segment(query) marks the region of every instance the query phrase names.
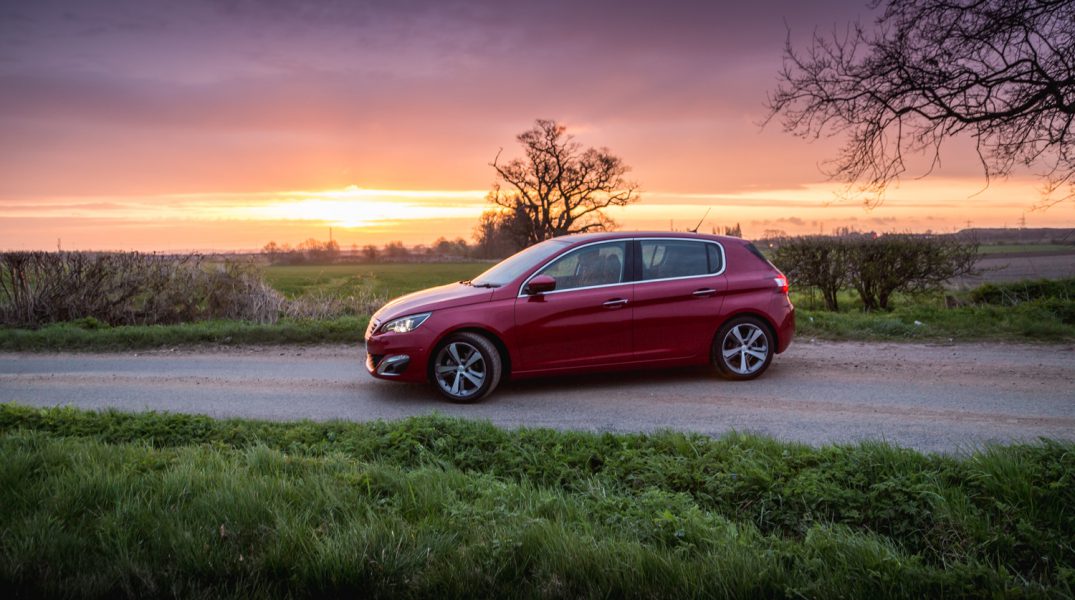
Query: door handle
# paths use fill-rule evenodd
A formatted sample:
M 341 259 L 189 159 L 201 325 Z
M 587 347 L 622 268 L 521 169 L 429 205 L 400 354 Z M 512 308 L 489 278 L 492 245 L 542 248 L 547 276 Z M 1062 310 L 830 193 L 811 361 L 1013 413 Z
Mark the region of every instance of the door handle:
M 716 293 L 716 290 L 712 288 L 704 288 L 693 291 L 691 295 L 698 297 L 703 297 L 712 295 Z
M 628 299 L 624 298 L 616 298 L 614 299 L 610 299 L 602 304 L 607 308 L 617 308 L 625 305 L 628 303 Z

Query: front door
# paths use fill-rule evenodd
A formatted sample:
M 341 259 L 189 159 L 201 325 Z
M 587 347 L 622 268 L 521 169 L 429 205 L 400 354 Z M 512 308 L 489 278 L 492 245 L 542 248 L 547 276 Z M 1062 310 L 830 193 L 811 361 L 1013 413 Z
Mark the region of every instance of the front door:
M 628 241 L 618 241 L 593 244 L 572 250 L 554 261 L 537 273 L 552 276 L 557 282 L 555 290 L 541 294 L 519 296 L 515 306 L 516 342 L 522 364 L 514 366 L 519 371 L 575 368 L 629 362 L 633 353 L 631 324 L 633 308 L 633 286 L 628 275 Z

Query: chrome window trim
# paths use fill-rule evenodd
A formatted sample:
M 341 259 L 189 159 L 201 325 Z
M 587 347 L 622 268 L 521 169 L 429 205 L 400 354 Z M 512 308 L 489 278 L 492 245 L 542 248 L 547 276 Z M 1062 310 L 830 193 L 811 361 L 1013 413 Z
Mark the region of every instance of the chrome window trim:
M 632 281 L 581 287 L 545 292 L 541 295 L 546 295 L 627 285 L 647 284 L 657 282 L 715 277 L 724 274 L 727 268 L 726 254 L 723 245 L 719 241 L 676 237 L 632 237 L 618 239 L 604 240 L 592 242 L 575 247 L 564 253 L 550 259 L 543 264 L 523 282 L 519 289 L 517 298 L 533 297 L 523 292 L 531 279 L 535 277 L 550 264 L 572 252 L 594 245 L 619 242 L 666 241 L 681 241 L 716 245 L 719 249 L 722 263 L 719 272 L 696 275 Z

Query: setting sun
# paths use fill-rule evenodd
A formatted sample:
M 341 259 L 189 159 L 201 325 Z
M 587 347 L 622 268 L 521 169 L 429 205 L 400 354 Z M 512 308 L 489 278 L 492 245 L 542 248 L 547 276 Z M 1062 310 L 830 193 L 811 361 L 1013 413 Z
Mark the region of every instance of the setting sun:
M 345 189 L 280 195 L 287 197 L 254 206 L 234 208 L 232 217 L 242 219 L 297 221 L 316 221 L 330 226 L 361 229 L 365 228 L 406 227 L 400 223 L 408 221 L 462 218 L 476 219 L 484 207 L 481 203 L 484 191 L 418 191 L 362 189 L 354 185 Z

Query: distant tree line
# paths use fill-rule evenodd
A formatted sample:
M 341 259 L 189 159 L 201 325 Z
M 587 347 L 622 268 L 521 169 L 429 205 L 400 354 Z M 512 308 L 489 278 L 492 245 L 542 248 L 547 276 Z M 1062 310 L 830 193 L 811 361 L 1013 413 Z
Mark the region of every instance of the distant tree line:
M 951 235 L 890 234 L 879 236 L 868 234 L 852 234 L 840 236 L 805 236 L 781 240 L 772 257 L 773 263 L 786 274 L 793 284 L 816 288 L 822 294 L 827 310 L 838 311 L 838 292 L 849 287 L 858 293 L 867 311 L 890 309 L 891 296 L 896 292 L 918 293 L 939 289 L 945 281 L 972 272 L 977 259 L 978 243 L 972 239 Z
M 429 245 L 421 244 L 410 247 L 405 246 L 402 241 L 391 241 L 379 246 L 374 244 L 351 244 L 347 250 L 342 250 L 335 240 L 325 242 L 309 239 L 293 247 L 287 244 L 281 244 L 271 241 L 262 248 L 263 255 L 274 265 L 325 264 L 339 262 L 400 262 L 436 260 L 478 259 L 499 258 L 507 254 L 497 254 L 482 244 L 470 244 L 462 237 L 451 240 L 440 236 Z M 509 254 L 516 251 L 510 247 L 498 247 L 495 252 L 505 251 Z
M 262 250 L 272 264 L 294 264 L 335 262 L 340 253 L 339 244 L 333 240 L 323 242 L 310 238 L 293 248 L 287 244 L 279 245 L 273 240 L 264 246 Z

